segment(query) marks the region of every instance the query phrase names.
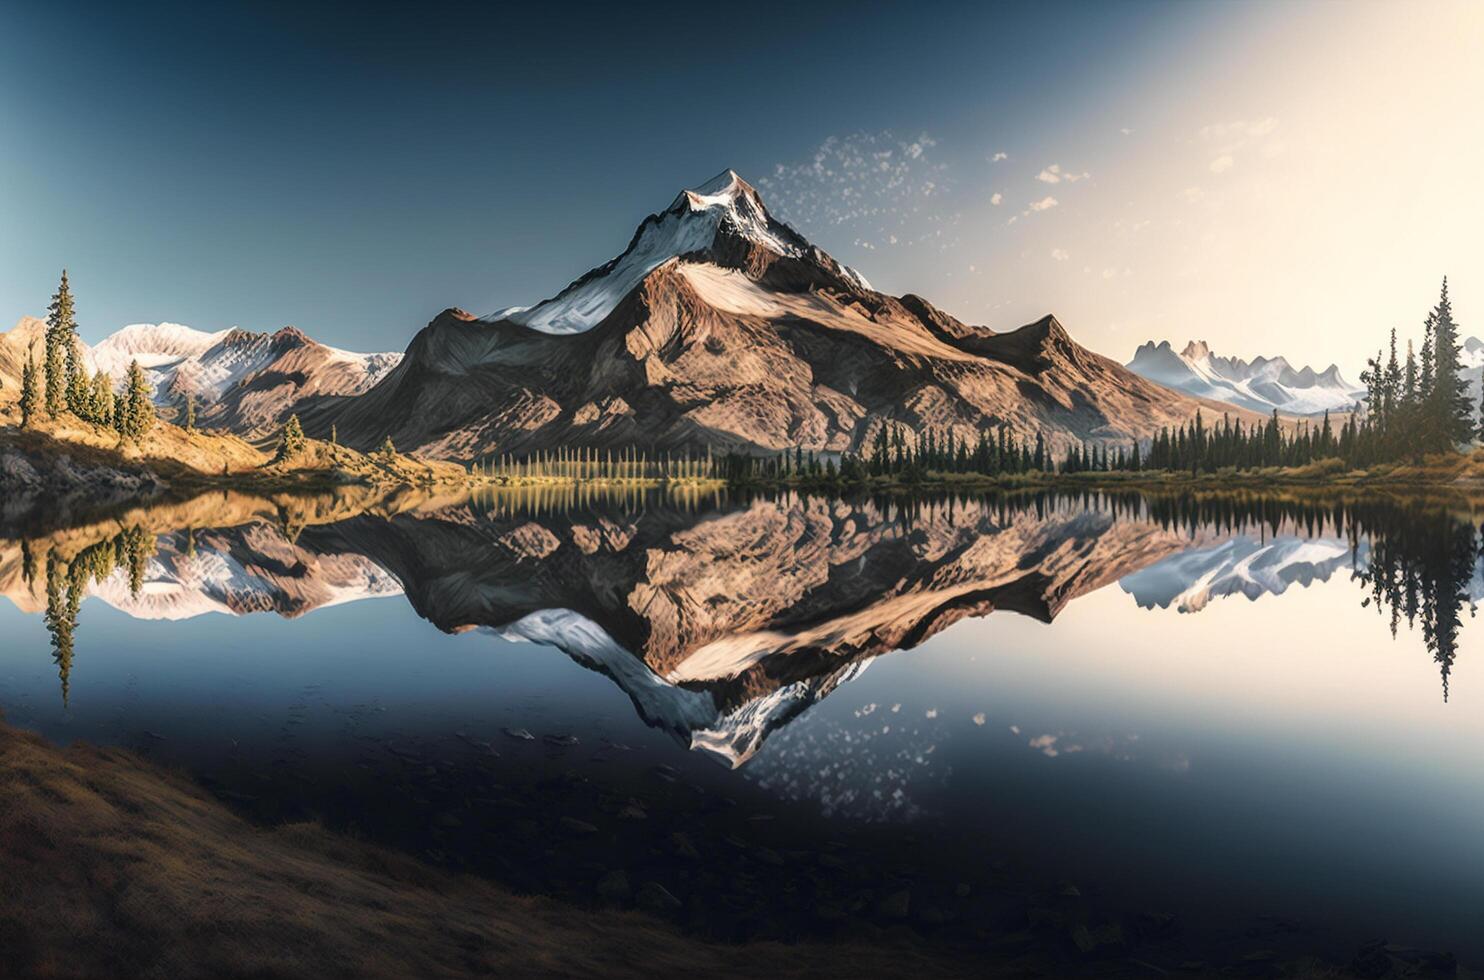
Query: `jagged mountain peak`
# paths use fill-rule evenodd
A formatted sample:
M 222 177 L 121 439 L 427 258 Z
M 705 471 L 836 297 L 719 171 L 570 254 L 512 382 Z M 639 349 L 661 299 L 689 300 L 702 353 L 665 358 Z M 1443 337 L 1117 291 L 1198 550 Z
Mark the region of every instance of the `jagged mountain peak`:
M 279 329 L 271 337 L 271 343 L 275 350 L 285 350 L 318 343 L 296 326 L 289 325 Z
M 682 190 L 672 204 L 670 209 L 685 208 L 700 210 L 715 207 L 734 207 L 743 204 L 766 211 L 757 190 L 733 170 L 727 169 L 694 188 Z
M 1296 370 L 1284 356 L 1257 356 L 1249 362 L 1237 357 L 1216 355 L 1204 340 L 1191 340 L 1177 355 L 1168 342 L 1149 342 L 1138 347 L 1128 369 L 1165 386 L 1265 414 L 1275 408 L 1287 412 L 1312 415 L 1351 408 L 1360 392 L 1343 378 L 1334 364 L 1321 373 L 1306 365 Z
M 1180 356 L 1188 359 L 1195 360 L 1208 358 L 1212 355 L 1208 344 L 1203 340 L 1198 341 L 1193 340 L 1188 342 L 1185 348 L 1180 352 Z M 1162 346 L 1168 346 L 1167 342 Z
M 842 266 L 795 231 L 770 215 L 756 189 L 730 168 L 694 188 L 682 190 L 667 209 L 644 218 L 624 252 L 572 282 L 556 296 L 530 307 L 507 307 L 484 318 L 488 320 L 507 320 L 544 333 L 567 334 L 586 332 L 599 324 L 660 265 L 681 258 L 722 260 L 723 255 L 735 259 L 738 243 L 774 257 L 800 260 L 821 269 L 849 288 L 870 289 L 869 283 L 856 272 Z

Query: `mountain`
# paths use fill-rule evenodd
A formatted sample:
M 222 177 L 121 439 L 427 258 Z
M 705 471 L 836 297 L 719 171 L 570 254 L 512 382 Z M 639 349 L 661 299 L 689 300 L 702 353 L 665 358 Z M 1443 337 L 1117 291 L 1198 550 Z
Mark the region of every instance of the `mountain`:
M 1258 541 L 1242 534 L 1208 547 L 1197 547 L 1169 557 L 1122 579 L 1119 586 L 1145 608 L 1176 608 L 1183 613 L 1203 610 L 1212 598 L 1241 594 L 1253 601 L 1265 595 L 1282 595 L 1293 583 L 1307 588 L 1313 581 L 1327 581 L 1337 570 L 1364 567 L 1367 549 L 1362 545 L 1354 552 L 1348 542 L 1337 538 L 1285 536 Z
M 1204 341 L 1191 341 L 1177 354 L 1168 341 L 1148 342 L 1139 347 L 1126 367 L 1132 372 L 1164 386 L 1207 399 L 1266 414 L 1275 409 L 1285 413 L 1307 415 L 1349 410 L 1365 393 L 1345 380 L 1335 364 L 1320 373 L 1307 366 L 1295 371 L 1284 357 L 1267 358 L 1259 356 L 1250 362 L 1233 357 L 1215 356 Z
M 834 452 L 862 448 L 882 424 L 929 428 L 969 441 L 1003 423 L 1025 438 L 1042 431 L 1056 449 L 1075 439 L 1127 441 L 1191 418 L 1202 402 L 1152 383 L 1075 343 L 1052 315 L 1006 334 L 962 323 L 915 295 L 887 296 L 770 215 L 755 189 L 729 170 L 643 220 L 624 252 L 534 307 L 506 309 L 484 318 L 450 308 L 415 336 L 402 362 L 361 397 L 325 399 L 303 417 L 310 434 L 325 434 L 333 422 L 348 445 L 372 447 L 390 435 L 400 450 L 456 459 L 557 447 L 637 445 L 669 449 L 715 447 L 757 452 L 800 446 Z
M 197 398 L 199 424 L 229 429 L 240 434 L 257 435 L 277 428 L 286 417 L 311 398 L 360 394 L 371 387 L 402 359 L 397 353 L 362 354 L 336 349 L 313 340 L 293 326 L 270 334 L 234 329 L 208 333 L 176 324 L 131 324 L 105 339 L 89 352 L 92 365 L 120 380 L 135 359 L 145 370 L 158 404 L 181 405 L 190 393 Z
M 44 356 L 45 320 L 33 317 L 22 317 L 13 329 L 0 334 L 0 403 L 18 401 L 20 394 L 22 374 L 29 349 L 34 342 L 38 364 Z
M 211 333 L 172 323 L 127 325 L 91 348 L 83 344 L 84 362 L 90 370 L 106 370 L 120 388 L 132 361 L 137 361 L 145 371 L 157 405 L 180 407 L 190 393 L 196 396 L 198 424 L 254 437 L 275 431 L 289 415 L 315 398 L 356 395 L 369 389 L 402 359 L 401 353 L 354 353 L 318 343 L 293 326 L 269 334 L 234 328 Z M 17 397 L 26 348 L 34 339 L 40 360 L 43 355 L 45 321 L 27 316 L 12 331 L 0 335 L 0 400 Z

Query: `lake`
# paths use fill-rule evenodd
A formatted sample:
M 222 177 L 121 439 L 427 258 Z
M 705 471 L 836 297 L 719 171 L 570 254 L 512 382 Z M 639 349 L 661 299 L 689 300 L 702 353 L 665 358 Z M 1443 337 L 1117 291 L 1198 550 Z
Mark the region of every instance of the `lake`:
M 1484 907 L 1484 632 L 1472 615 L 1484 586 L 1477 516 L 1445 504 L 1038 494 L 910 500 L 581 491 L 571 488 L 430 499 L 260 498 L 223 493 L 94 519 L 65 518 L 0 533 L 1 706 L 8 722 L 56 741 L 119 744 L 187 773 L 232 808 L 263 824 L 311 819 L 444 865 L 585 905 L 636 903 L 709 937 L 847 936 L 858 925 L 900 925 L 960 947 L 996 936 L 1070 935 L 1078 950 L 1138 953 L 1154 964 L 1251 962 L 1303 950 L 1342 960 L 1371 938 L 1454 952 L 1466 964 L 1484 963 L 1477 909 Z

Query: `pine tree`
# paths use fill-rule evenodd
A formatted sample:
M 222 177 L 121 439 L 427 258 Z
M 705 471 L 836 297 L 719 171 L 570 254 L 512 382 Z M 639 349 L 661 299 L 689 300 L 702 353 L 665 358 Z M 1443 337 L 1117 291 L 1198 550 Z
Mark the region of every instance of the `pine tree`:
M 115 400 L 111 378 L 105 371 L 100 371 L 95 374 L 92 382 L 91 409 L 94 421 L 102 425 L 115 425 Z
M 40 408 L 40 394 L 38 389 L 37 374 L 33 345 L 29 350 L 26 363 L 23 369 L 20 402 L 22 417 L 22 427 L 30 428 Z
M 66 402 L 69 409 L 81 417 L 86 417 L 90 392 L 90 383 L 85 367 L 82 362 L 82 347 L 80 339 L 74 334 L 67 345 L 66 366 Z
M 54 295 L 48 308 L 45 367 L 45 401 L 48 414 L 55 417 L 61 414 L 71 387 L 70 379 L 76 369 L 74 304 L 66 272 L 64 268 L 58 290 Z
M 1466 383 L 1459 373 L 1461 357 L 1457 325 L 1453 319 L 1446 278 L 1444 278 L 1439 302 L 1432 312 L 1433 334 L 1434 382 L 1429 412 L 1437 449 L 1448 449 L 1459 443 L 1469 441 L 1473 433 L 1473 408 L 1468 397 Z
M 387 462 L 393 461 L 397 455 L 397 451 L 390 435 L 388 434 L 385 439 L 380 451 Z
M 153 407 L 150 400 L 150 390 L 142 369 L 136 360 L 131 362 L 127 376 L 123 407 L 117 413 L 120 417 L 115 427 L 126 439 L 137 440 L 149 431 L 155 421 Z
M 283 428 L 277 456 L 278 461 L 294 459 L 304 452 L 307 442 L 299 419 L 296 414 L 291 416 Z
M 330 444 L 338 446 L 338 433 L 336 424 L 332 422 L 330 434 Z

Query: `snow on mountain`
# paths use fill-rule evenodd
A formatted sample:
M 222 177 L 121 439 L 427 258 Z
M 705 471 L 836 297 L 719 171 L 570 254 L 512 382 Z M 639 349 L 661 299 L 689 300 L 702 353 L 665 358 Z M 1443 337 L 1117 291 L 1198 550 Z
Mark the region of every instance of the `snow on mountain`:
M 1484 341 L 1472 336 L 1461 342 L 1461 367 L 1477 370 L 1484 369 Z
M 627 249 L 615 259 L 581 277 L 552 298 L 528 308 L 510 307 L 485 317 L 489 320 L 507 319 L 539 331 L 558 335 L 583 332 L 599 324 L 651 271 L 671 259 L 709 249 L 722 229 L 783 256 L 798 257 L 821 253 L 788 226 L 771 218 L 755 189 L 730 169 L 696 188 L 682 191 L 665 211 L 645 218 Z M 855 271 L 841 266 L 846 278 L 865 290 L 871 286 Z
M 682 686 L 670 677 L 659 677 L 642 659 L 618 644 L 601 625 L 568 608 L 536 611 L 502 627 L 484 627 L 481 631 L 507 641 L 536 643 L 557 648 L 582 665 L 607 675 L 628 695 L 646 723 L 667 731 L 683 744 L 732 769 L 752 758 L 772 732 L 866 669 L 870 660 L 850 663 L 820 676 L 800 679 L 728 711 L 719 709 L 711 693 Z
M 116 377 L 120 377 L 134 359 L 145 369 L 163 369 L 200 356 L 222 340 L 230 331 L 209 333 L 179 324 L 164 322 L 156 324 L 132 324 L 122 328 L 91 349 L 95 369 L 103 369 Z
M 127 568 L 90 587 L 90 594 L 135 619 L 178 621 L 212 613 L 239 616 L 249 612 L 272 611 L 288 616 L 360 600 L 401 595 L 404 591 L 396 578 L 367 558 L 352 554 L 322 558 L 314 570 L 317 574 L 303 577 L 266 575 L 258 563 L 262 556 L 244 547 L 236 536 L 213 544 L 205 541 L 193 554 L 180 550 L 180 534 L 161 538 L 157 555 L 148 562 L 144 580 L 137 593 L 132 590 Z M 257 535 L 251 530 L 242 537 L 249 541 L 257 537 L 273 541 L 278 531 L 269 529 Z
M 1364 395 L 1362 390 L 1344 380 L 1335 364 L 1320 373 L 1307 366 L 1296 371 L 1284 357 L 1258 357 L 1250 362 L 1237 358 L 1216 356 L 1204 341 L 1192 341 L 1178 354 L 1167 341 L 1141 344 L 1126 368 L 1161 385 L 1201 397 L 1260 412 L 1278 411 L 1303 415 L 1316 415 L 1328 411 L 1345 411 Z
M 1460 374 L 1468 385 L 1468 393 L 1472 403 L 1478 405 L 1484 396 L 1484 341 L 1472 336 L 1462 342 L 1460 356 Z
M 585 666 L 609 676 L 627 693 L 646 722 L 681 736 L 714 720 L 718 714 L 712 696 L 705 691 L 694 691 L 672 684 L 656 675 L 643 660 L 622 647 L 598 624 L 579 613 L 566 609 L 549 609 L 532 613 L 504 626 L 483 628 L 491 635 L 513 642 L 529 642 L 554 647 Z
M 402 361 L 402 352 L 357 353 L 321 345 L 292 326 L 273 333 L 252 332 L 234 328 L 210 333 L 179 324 L 161 322 L 157 324 L 134 324 L 124 327 L 85 352 L 85 361 L 91 369 L 109 372 L 116 386 L 121 385 L 131 362 L 137 361 L 145 372 L 156 403 L 169 404 L 192 392 L 203 405 L 219 400 L 235 386 L 270 365 L 291 350 L 312 345 L 323 351 L 325 363 L 343 363 L 365 378 L 364 383 L 356 386 L 359 391 L 372 386 Z
M 1349 544 L 1338 538 L 1305 538 L 1289 536 L 1261 541 L 1239 535 L 1212 547 L 1196 548 L 1173 555 L 1119 580 L 1119 586 L 1143 608 L 1176 608 L 1183 613 L 1202 610 L 1212 598 L 1240 594 L 1254 600 L 1268 594 L 1281 595 L 1292 583 L 1306 587 L 1314 581 L 1326 581 L 1335 571 L 1350 564 L 1352 557 Z M 1364 551 L 1356 560 L 1364 564 Z

